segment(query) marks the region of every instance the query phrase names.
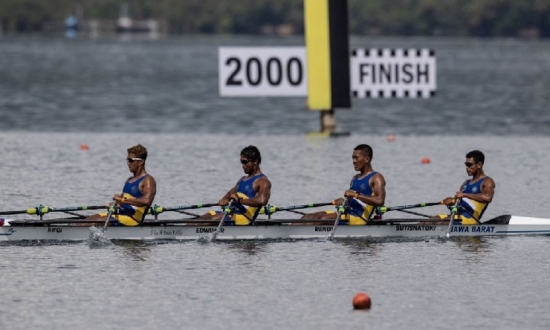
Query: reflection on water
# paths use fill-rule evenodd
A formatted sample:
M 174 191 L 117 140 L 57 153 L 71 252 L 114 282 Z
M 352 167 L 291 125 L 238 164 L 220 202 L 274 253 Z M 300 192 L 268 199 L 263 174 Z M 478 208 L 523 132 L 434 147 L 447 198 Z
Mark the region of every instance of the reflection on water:
M 479 253 L 488 252 L 492 250 L 490 240 L 486 238 L 482 237 L 456 237 L 452 239 L 462 251 L 472 253 Z
M 147 261 L 151 254 L 150 246 L 146 242 L 138 241 L 117 241 L 113 243 L 118 247 L 122 248 L 123 255 L 130 257 L 133 261 Z
M 492 254 L 494 251 L 494 239 L 501 239 L 504 237 L 455 237 L 450 240 L 459 248 L 462 253 L 457 258 L 458 260 L 462 260 L 469 264 L 480 264 L 484 262 L 487 258 L 491 258 Z
M 227 249 L 246 254 L 251 255 L 255 255 L 258 253 L 262 253 L 266 252 L 267 248 L 268 242 L 262 241 L 243 241 L 239 242 L 225 242 Z
M 339 243 L 343 246 L 349 249 L 351 255 L 360 256 L 375 256 L 377 252 L 383 247 L 383 244 L 373 242 L 369 241 L 359 240 L 355 240 L 351 241 L 343 241 Z

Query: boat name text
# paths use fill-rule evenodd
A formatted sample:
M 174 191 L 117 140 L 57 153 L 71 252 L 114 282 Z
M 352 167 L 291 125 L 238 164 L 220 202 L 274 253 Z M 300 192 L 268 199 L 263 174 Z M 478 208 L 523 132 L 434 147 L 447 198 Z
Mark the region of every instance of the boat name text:
M 213 233 L 215 232 L 217 228 L 197 228 L 196 231 L 196 233 Z M 222 233 L 224 232 L 224 228 L 220 228 L 220 232 Z
M 453 226 L 451 230 L 451 232 L 464 233 L 493 233 L 495 228 L 494 226 Z
M 183 230 L 181 229 L 152 229 L 151 232 L 151 236 L 170 236 L 181 235 L 183 234 Z
M 436 226 L 428 225 L 396 225 L 396 231 L 434 231 L 436 230 Z

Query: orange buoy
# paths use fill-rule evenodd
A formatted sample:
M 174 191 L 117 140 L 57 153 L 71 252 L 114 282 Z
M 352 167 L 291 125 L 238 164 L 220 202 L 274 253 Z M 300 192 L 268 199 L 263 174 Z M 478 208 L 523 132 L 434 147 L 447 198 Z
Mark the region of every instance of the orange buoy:
M 421 163 L 424 164 L 429 164 L 431 163 L 431 159 L 428 157 L 424 157 L 421 159 Z
M 388 135 L 387 136 L 387 142 L 394 142 L 395 140 L 395 135 L 391 134 L 390 134 Z
M 354 309 L 369 309 L 371 306 L 371 299 L 366 293 L 360 292 L 354 296 L 353 301 L 353 305 Z
M 89 146 L 85 143 L 84 143 L 80 145 L 80 150 L 89 150 Z

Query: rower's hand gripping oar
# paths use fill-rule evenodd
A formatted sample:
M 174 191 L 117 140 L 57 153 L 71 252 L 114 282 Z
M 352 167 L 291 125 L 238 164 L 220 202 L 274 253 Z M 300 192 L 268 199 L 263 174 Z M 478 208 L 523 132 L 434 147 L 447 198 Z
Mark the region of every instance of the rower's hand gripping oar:
M 409 205 L 397 206 L 389 207 L 385 206 L 377 207 L 377 209 L 376 207 L 377 213 L 385 213 L 391 211 L 405 210 L 408 209 L 424 207 L 439 205 L 443 205 L 442 204 L 441 200 L 440 202 L 424 203 L 413 204 Z
M 215 232 L 213 234 L 210 240 L 210 242 L 215 242 L 216 239 L 225 221 L 226 216 L 228 216 L 231 212 L 233 203 L 233 199 L 228 205 L 224 207 L 224 212 L 222 217 Z
M 458 213 L 458 207 L 460 203 L 460 198 L 457 198 L 455 203 L 451 208 L 451 213 L 450 217 L 449 224 L 445 232 L 446 237 L 449 238 L 455 215 Z
M 273 206 L 267 205 L 266 206 L 261 208 L 260 213 L 261 214 L 271 215 L 272 214 L 279 211 L 290 211 L 298 209 L 312 208 L 333 205 L 332 202 L 325 202 L 321 203 L 315 203 L 299 205 L 280 207 Z
M 332 241 L 339 222 L 342 215 L 345 211 L 348 201 L 348 197 L 346 197 L 341 205 L 338 206 L 337 212 L 337 216 L 332 229 L 330 233 L 327 237 L 326 239 L 329 241 Z

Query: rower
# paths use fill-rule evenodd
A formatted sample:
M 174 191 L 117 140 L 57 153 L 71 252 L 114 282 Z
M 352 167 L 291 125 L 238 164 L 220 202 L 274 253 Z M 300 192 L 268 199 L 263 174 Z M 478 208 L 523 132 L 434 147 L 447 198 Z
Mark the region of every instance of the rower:
M 262 172 L 260 168 L 261 160 L 261 154 L 257 147 L 251 145 L 243 149 L 240 154 L 240 160 L 245 176 L 238 180 L 237 184 L 233 187 L 218 201 L 218 205 L 223 207 L 229 205 L 230 201 L 233 201 L 232 206 L 231 220 L 237 225 L 248 225 L 254 222 L 261 208 L 267 205 L 271 192 L 271 183 L 267 177 Z M 198 219 L 220 221 L 224 214 L 222 211 L 211 211 L 203 215 Z
M 463 225 L 472 225 L 479 224 L 482 216 L 488 206 L 492 201 L 496 184 L 493 179 L 485 174 L 483 168 L 485 157 L 480 150 L 474 150 L 467 153 L 465 164 L 467 174 L 473 178 L 463 183 L 454 197 L 447 197 L 441 202 L 449 207 L 455 205 L 455 199 L 460 198 L 460 202 L 455 219 L 460 220 Z M 448 221 L 449 215 L 442 214 L 437 216 Z
M 382 174 L 373 170 L 371 162 L 373 155 L 373 150 L 369 145 L 361 144 L 354 148 L 352 155 L 354 169 L 360 173 L 352 177 L 349 189 L 344 192 L 344 197 L 348 198 L 348 207 L 346 207 L 346 213 L 340 218 L 350 225 L 364 225 L 368 223 L 374 212 L 377 206 L 384 206 L 386 194 L 385 188 L 386 182 Z M 306 214 L 301 219 L 318 220 L 336 220 L 338 212 L 331 210 Z M 344 198 L 338 198 L 333 201 L 333 205 L 342 205 Z
M 117 212 L 111 218 L 109 224 L 112 225 L 137 226 L 142 222 L 153 202 L 156 192 L 156 182 L 154 178 L 146 172 L 145 165 L 148 153 L 147 148 L 139 144 L 127 149 L 128 154 L 126 159 L 128 168 L 133 176 L 127 179 L 124 185 L 122 195 L 116 194 L 113 197 L 117 207 Z M 88 217 L 87 220 L 96 220 L 100 219 L 105 220 L 108 214 L 104 212 Z

